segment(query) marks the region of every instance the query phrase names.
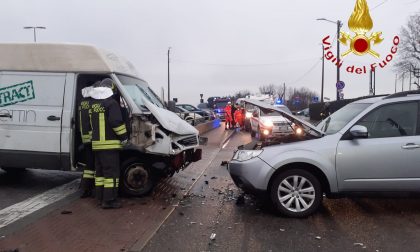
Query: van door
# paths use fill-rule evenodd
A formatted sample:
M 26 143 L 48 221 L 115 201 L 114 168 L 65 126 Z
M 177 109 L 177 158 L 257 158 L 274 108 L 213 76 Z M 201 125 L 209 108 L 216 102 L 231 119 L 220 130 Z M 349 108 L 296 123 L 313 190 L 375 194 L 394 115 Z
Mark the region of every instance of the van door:
M 6 167 L 29 168 L 61 169 L 60 164 L 62 115 L 63 109 L 63 98 L 66 78 L 66 74 L 55 73 L 5 72 L 0 72 L 0 166 Z

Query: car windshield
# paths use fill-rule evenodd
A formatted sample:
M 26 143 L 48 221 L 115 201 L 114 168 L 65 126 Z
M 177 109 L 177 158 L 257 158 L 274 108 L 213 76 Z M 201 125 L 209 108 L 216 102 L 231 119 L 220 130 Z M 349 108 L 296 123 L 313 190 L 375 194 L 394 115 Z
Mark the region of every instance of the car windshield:
M 339 131 L 346 125 L 356 116 L 369 106 L 372 104 L 366 103 L 353 103 L 345 106 L 329 116 L 329 117 L 325 119 L 317 125 L 317 129 L 324 131 L 328 135 L 337 133 Z
M 226 106 L 228 102 L 229 101 L 219 101 L 215 103 L 215 106 L 218 108 L 222 108 L 226 107 Z
M 282 114 L 278 111 L 266 111 L 266 113 L 263 112 L 263 110 L 261 110 L 261 116 L 282 116 Z
M 194 107 L 190 105 L 180 105 L 181 107 L 189 111 L 195 111 L 198 110 Z
M 122 75 L 117 75 L 119 79 L 123 85 L 125 89 L 132 99 L 140 109 L 144 109 L 145 107 L 144 100 L 146 100 L 161 108 L 165 108 L 163 104 L 158 97 L 150 88 L 147 83 L 139 79 L 134 78 Z

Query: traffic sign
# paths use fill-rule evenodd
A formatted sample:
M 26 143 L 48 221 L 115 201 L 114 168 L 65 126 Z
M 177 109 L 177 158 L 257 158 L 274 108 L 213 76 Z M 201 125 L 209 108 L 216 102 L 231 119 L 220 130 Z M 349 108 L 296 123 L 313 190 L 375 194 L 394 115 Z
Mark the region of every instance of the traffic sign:
M 319 97 L 315 97 L 317 96 L 313 97 L 312 98 L 312 102 L 315 103 L 319 102 Z
M 340 90 L 340 89 L 344 89 L 345 85 L 346 84 L 342 81 L 338 81 L 336 84 L 336 88 Z

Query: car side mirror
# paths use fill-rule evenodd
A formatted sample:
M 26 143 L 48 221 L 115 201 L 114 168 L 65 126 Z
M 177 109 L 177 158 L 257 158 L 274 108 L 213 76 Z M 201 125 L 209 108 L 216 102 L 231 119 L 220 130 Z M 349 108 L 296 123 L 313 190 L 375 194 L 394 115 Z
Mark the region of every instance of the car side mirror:
M 355 125 L 350 129 L 350 133 L 353 138 L 368 138 L 368 131 L 366 127 L 364 126 L 359 125 Z

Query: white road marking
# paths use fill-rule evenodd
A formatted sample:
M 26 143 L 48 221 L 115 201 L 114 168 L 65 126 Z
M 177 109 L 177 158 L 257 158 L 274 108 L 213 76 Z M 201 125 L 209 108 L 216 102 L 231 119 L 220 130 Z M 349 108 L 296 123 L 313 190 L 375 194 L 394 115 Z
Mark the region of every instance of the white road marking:
M 1 210 L 0 211 L 0 229 L 7 226 L 12 223 L 28 215 L 49 205 L 60 200 L 77 191 L 80 183 L 80 179 L 76 179 L 68 183 L 57 187 L 56 187 L 45 192 L 23 201 L 10 206 Z

